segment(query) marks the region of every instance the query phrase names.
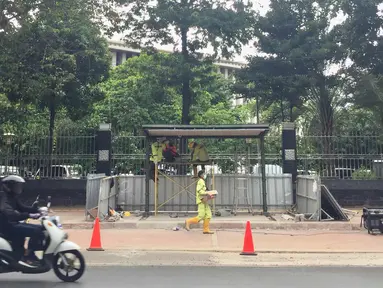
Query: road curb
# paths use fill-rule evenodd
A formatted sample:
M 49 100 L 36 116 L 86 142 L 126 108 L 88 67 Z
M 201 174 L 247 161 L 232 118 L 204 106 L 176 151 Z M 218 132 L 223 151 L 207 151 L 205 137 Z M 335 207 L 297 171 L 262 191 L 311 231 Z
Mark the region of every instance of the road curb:
M 240 264 L 236 263 L 234 264 L 216 263 L 212 265 L 211 263 L 186 263 L 188 264 L 177 263 L 178 268 L 179 267 L 228 267 L 232 268 L 234 266 L 237 268 L 246 268 L 248 267 L 255 268 L 303 268 L 308 266 L 307 264 L 303 264 L 271 263 L 260 263 L 252 262 L 247 264 L 241 263 Z M 383 266 L 379 265 L 370 264 L 366 265 L 358 264 L 353 264 L 355 263 L 344 265 L 345 264 L 330 263 L 320 264 L 314 263 L 310 263 L 309 267 L 316 268 L 314 267 L 321 268 L 325 267 L 342 268 L 346 267 L 361 268 L 371 268 L 373 267 L 380 268 Z M 103 263 L 91 262 L 86 264 L 88 265 L 86 266 L 95 268 L 106 267 L 151 267 L 151 265 L 146 264 L 135 264 L 133 265 L 129 263 Z M 162 264 L 158 266 L 165 267 L 174 267 L 174 265 L 168 264 L 164 265 Z
M 292 222 L 285 223 L 283 222 L 252 222 L 251 226 L 253 230 L 276 230 L 305 231 L 309 230 L 330 231 L 358 231 L 362 230 L 359 224 L 355 223 L 343 222 Z M 179 222 L 166 222 L 141 220 L 143 221 L 131 222 L 104 222 L 100 223 L 101 229 L 161 229 L 170 230 L 176 226 L 183 227 L 185 221 Z M 211 229 L 218 230 L 245 230 L 246 221 L 241 222 L 211 222 Z M 82 222 L 80 223 L 63 223 L 63 229 L 93 229 L 93 222 Z M 191 228 L 203 227 L 201 225 L 197 225 Z
M 121 249 L 115 248 L 111 249 L 107 249 L 103 248 L 106 250 L 101 252 L 97 252 L 98 253 L 109 252 L 116 253 L 122 250 L 125 251 L 130 251 L 136 253 L 159 252 L 182 253 L 219 253 L 223 254 L 232 253 L 236 253 L 240 254 L 241 250 L 227 249 L 194 249 L 174 250 L 161 248 L 141 249 Z M 264 250 L 260 249 L 255 252 L 259 254 L 310 254 L 368 254 L 376 254 L 381 255 L 383 252 L 381 251 L 377 252 L 367 251 L 348 251 L 326 250 L 300 251 L 292 250 L 291 251 L 287 250 Z M 82 252 L 91 253 L 96 253 L 96 252 L 88 251 L 85 249 L 81 249 Z

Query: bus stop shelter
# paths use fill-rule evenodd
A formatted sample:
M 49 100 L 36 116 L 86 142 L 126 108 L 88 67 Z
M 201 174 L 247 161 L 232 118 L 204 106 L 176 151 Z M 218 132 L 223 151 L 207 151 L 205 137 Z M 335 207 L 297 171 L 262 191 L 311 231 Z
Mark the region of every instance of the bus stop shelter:
M 165 137 L 169 139 L 175 139 L 186 140 L 191 138 L 195 139 L 202 138 L 241 139 L 258 139 L 260 146 L 260 162 L 262 185 L 262 201 L 263 213 L 267 214 L 268 209 L 267 204 L 265 162 L 265 136 L 269 130 L 269 126 L 261 124 L 247 124 L 243 125 L 143 125 L 143 133 L 146 137 L 146 148 L 145 167 L 146 171 L 145 186 L 145 212 L 146 216 L 150 216 L 150 176 L 148 172 L 150 166 L 151 144 L 156 138 Z

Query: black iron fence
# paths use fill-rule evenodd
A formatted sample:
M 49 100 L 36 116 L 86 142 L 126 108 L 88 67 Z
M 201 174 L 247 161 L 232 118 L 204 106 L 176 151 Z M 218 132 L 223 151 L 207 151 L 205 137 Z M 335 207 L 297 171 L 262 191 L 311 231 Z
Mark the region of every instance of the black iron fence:
M 52 142 L 48 136 L 31 137 L 25 138 L 8 133 L 3 135 L 0 145 L 0 175 L 11 174 L 19 174 L 29 179 L 50 178 L 80 178 L 95 172 L 96 162 L 96 137 L 94 132 L 87 135 L 56 135 Z M 357 135 L 323 136 L 297 136 L 297 165 L 299 174 L 317 174 L 324 178 L 359 179 L 383 179 L 383 138 L 379 135 Z M 216 166 L 217 173 L 238 173 L 255 172 L 258 168 L 260 154 L 258 141 L 246 139 L 233 140 L 221 139 L 202 139 L 198 140 L 206 146 L 210 157 Z M 123 135 L 113 135 L 112 140 L 112 174 L 129 174 L 144 175 L 145 145 L 146 137 Z M 265 150 L 266 160 L 266 174 L 280 174 L 282 170 L 281 136 L 277 134 L 266 136 Z M 174 140 L 177 150 L 183 158 L 189 158 L 190 154 L 187 147 L 182 148 L 182 143 Z M 179 168 L 174 165 L 168 165 L 162 168 L 170 173 L 175 173 Z
M 379 135 L 369 135 L 354 134 L 350 135 L 322 136 L 301 136 L 297 138 L 298 170 L 319 174 L 323 178 L 336 178 L 347 179 L 366 180 L 379 179 L 383 178 L 383 138 Z
M 214 163 L 215 169 L 220 173 L 241 173 L 246 169 L 253 171 L 259 165 L 260 157 L 259 145 L 257 140 L 242 139 L 238 140 L 234 139 L 199 139 L 195 141 L 202 144 L 208 149 L 209 157 Z M 112 167 L 114 174 L 124 174 L 145 175 L 144 167 L 146 138 L 137 136 L 136 137 L 128 136 L 114 136 L 112 142 Z M 281 137 L 271 136 L 266 137 L 266 160 L 269 170 L 276 170 L 275 174 L 282 170 Z M 182 142 L 178 139 L 169 139 L 176 147 L 179 154 L 179 158 L 186 162 L 190 157 L 190 152 L 188 148 L 182 148 Z M 181 170 L 181 165 L 176 160 L 174 164 L 168 163 L 162 168 L 169 173 L 176 173 Z M 191 166 L 187 169 L 191 170 Z
M 56 178 L 80 178 L 95 171 L 96 156 L 95 141 L 95 135 L 89 135 L 73 136 L 69 134 L 55 136 L 51 141 L 50 137 L 28 137 L 16 136 L 10 133 L 3 134 L 3 137 L 0 146 L 0 175 L 17 174 L 29 179 Z

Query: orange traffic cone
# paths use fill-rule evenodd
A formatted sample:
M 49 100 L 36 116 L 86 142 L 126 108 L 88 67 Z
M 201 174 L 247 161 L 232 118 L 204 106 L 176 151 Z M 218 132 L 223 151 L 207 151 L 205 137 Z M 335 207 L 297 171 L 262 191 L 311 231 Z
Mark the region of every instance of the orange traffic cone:
M 92 237 L 90 245 L 90 247 L 86 250 L 91 251 L 104 251 L 104 250 L 101 245 L 100 225 L 99 219 L 100 218 L 96 217 L 93 230 Z
M 252 234 L 250 221 L 247 221 L 245 234 L 244 241 L 243 249 L 240 255 L 249 255 L 256 256 L 256 255 L 254 247 Z

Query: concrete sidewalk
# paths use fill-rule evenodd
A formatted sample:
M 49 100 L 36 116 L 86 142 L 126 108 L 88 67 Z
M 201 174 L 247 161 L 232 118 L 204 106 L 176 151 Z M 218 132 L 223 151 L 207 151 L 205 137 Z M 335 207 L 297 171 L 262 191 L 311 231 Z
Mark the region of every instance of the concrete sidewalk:
M 213 235 L 204 235 L 200 229 L 196 229 L 188 232 L 184 230 L 177 231 L 153 229 L 126 229 L 122 230 L 114 229 L 101 230 L 101 235 L 102 247 L 106 250 L 164 251 L 215 252 L 233 252 L 238 253 L 242 251 L 244 236 L 244 231 L 218 231 Z M 333 232 L 283 231 L 275 231 L 253 230 L 253 238 L 256 251 L 266 253 L 383 253 L 382 236 L 372 236 L 364 232 L 351 231 L 347 232 L 343 231 Z M 92 230 L 78 230 L 66 230 L 69 234 L 69 239 L 80 245 L 83 250 L 89 247 L 92 235 Z
M 260 230 L 313 230 L 340 231 L 350 231 L 361 230 L 360 225 L 360 215 L 354 216 L 350 221 L 346 222 L 327 221 L 317 222 L 308 221 L 302 222 L 294 222 L 294 220 L 286 220 L 281 217 L 282 214 L 275 214 L 272 219 L 259 215 L 254 216 L 250 215 L 242 214 L 243 215 L 224 217 L 213 217 L 211 224 L 211 229 L 226 230 L 244 230 L 247 221 L 250 221 L 253 229 Z M 101 222 L 102 229 L 164 229 L 169 230 L 177 226 L 183 227 L 186 217 L 182 215 L 176 218 L 172 218 L 165 214 L 165 215 L 152 216 L 146 219 L 133 215 L 124 218 L 116 222 Z M 54 214 L 61 216 L 63 225 L 65 229 L 93 229 L 93 221 L 85 222 L 85 214 L 82 210 L 66 211 L 54 210 Z M 195 215 L 188 215 L 190 217 Z

